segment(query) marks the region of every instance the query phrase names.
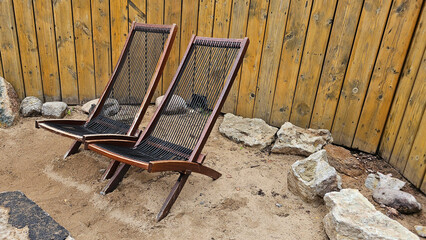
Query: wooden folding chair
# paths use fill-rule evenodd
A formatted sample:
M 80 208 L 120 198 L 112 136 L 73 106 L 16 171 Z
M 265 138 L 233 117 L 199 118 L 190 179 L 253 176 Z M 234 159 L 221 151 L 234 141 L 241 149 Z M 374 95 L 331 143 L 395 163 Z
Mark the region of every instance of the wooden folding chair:
M 133 22 L 132 26 L 114 71 L 98 103 L 95 107 L 87 120 L 68 120 L 64 119 L 42 120 L 36 121 L 36 128 L 42 128 L 61 135 L 75 139 L 75 141 L 68 151 L 64 156 L 64 158 L 77 152 L 82 142 L 92 139 L 114 139 L 118 138 L 125 139 L 136 140 L 139 133 L 138 128 L 141 121 L 147 109 L 161 76 L 175 38 L 177 29 L 176 24 L 170 25 L 158 25 L 137 23 Z
M 131 165 L 142 168 L 150 172 L 174 171 L 181 173 L 177 181 L 157 217 L 158 221 L 166 216 L 179 194 L 191 172 L 201 173 L 216 180 L 222 175 L 218 172 L 202 164 L 206 155 L 200 154 L 203 148 L 218 116 L 234 80 L 247 48 L 249 42 L 248 38 L 240 39 L 223 39 L 199 37 L 193 36 L 190 42 L 182 61 L 162 102 L 145 131 L 136 139 L 107 139 L 86 141 L 85 147 L 114 159 L 106 173 L 105 178 L 111 178 L 100 194 L 105 194 L 115 189 Z

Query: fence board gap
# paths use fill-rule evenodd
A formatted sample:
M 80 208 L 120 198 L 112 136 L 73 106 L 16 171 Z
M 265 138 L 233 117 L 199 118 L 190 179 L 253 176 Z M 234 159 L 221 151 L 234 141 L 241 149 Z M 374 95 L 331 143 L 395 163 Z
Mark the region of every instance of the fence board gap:
M 130 1 L 130 0 L 128 2 L 129 20 L 128 18 L 129 24 L 129 30 L 133 21 L 141 23 L 146 23 L 147 21 L 146 2 L 146 0 L 134 0 Z

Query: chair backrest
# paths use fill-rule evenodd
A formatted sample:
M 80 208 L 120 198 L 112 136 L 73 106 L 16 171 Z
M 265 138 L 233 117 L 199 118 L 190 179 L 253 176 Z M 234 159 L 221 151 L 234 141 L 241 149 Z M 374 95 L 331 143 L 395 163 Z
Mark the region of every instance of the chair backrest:
M 98 133 L 115 133 L 132 135 L 136 132 L 142 116 L 143 116 L 152 97 L 155 89 L 158 83 L 167 58 L 169 54 L 176 32 L 176 25 L 158 25 L 133 23 L 127 39 L 115 69 L 99 102 L 93 113 L 86 124 L 86 127 Z
M 150 151 L 156 151 L 160 153 L 154 155 L 161 156 L 161 150 L 172 152 L 181 159 L 192 159 L 198 156 L 207 138 L 230 89 L 248 45 L 248 39 L 224 39 L 197 37 L 193 37 L 189 45 L 187 51 L 167 92 L 149 125 L 135 146 L 147 146 L 146 141 L 151 146 L 157 146 L 157 149 L 146 149 Z

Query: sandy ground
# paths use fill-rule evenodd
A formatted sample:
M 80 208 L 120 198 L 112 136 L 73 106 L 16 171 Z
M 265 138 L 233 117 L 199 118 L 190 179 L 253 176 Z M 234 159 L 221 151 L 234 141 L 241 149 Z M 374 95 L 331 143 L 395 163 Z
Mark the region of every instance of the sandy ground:
M 224 176 L 214 181 L 202 175 L 195 174 L 191 176 L 168 216 L 160 222 L 155 222 L 155 217 L 178 175 L 174 173 L 149 174 L 133 167 L 115 192 L 103 196 L 98 193 L 106 183 L 99 180 L 110 160 L 93 152 L 83 150 L 63 161 L 62 156 L 68 149 L 73 140 L 34 127 L 35 118 L 21 119 L 18 124 L 8 129 L 0 129 L 0 192 L 20 190 L 52 216 L 56 221 L 67 229 L 75 239 L 176 239 L 327 239 L 322 224 L 322 219 L 327 212 L 326 207 L 322 204 L 310 204 L 304 202 L 287 190 L 287 171 L 292 163 L 303 158 L 298 156 L 278 155 L 247 148 L 222 137 L 218 131 L 218 127 L 222 120 L 220 116 L 203 152 L 207 154 L 205 164 L 221 172 Z M 414 232 L 414 225 L 426 225 L 426 218 L 424 212 L 394 218 Z M 395 171 L 382 161 L 366 156 L 360 156 L 368 169 L 385 173 L 390 172 L 401 178 Z M 372 201 L 371 192 L 362 185 L 368 173 L 357 178 L 343 177 L 343 188 L 357 188 Z M 426 207 L 426 196 L 408 185 L 405 190 L 415 195 L 422 205 Z M 87 116 L 75 110 L 66 118 L 85 119 Z M 145 125 L 155 111 L 151 106 L 141 126 Z M 386 213 L 386 209 L 381 208 L 376 204 L 377 208 Z

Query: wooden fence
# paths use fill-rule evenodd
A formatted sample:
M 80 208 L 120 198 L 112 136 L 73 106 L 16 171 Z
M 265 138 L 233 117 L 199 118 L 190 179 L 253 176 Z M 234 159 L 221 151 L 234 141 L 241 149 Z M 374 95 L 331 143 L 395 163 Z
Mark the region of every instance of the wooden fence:
M 166 90 L 185 50 L 191 35 L 237 38 L 249 36 L 250 45 L 239 74 L 223 110 L 247 117 L 262 118 L 272 125 L 279 126 L 286 121 L 305 127 L 331 129 L 335 143 L 368 152 L 377 153 L 392 164 L 412 182 L 426 192 L 425 170 L 426 166 L 426 119 L 424 111 L 426 99 L 425 13 L 423 0 L 211 0 L 71 0 L 0 0 L 0 74 L 12 83 L 21 98 L 25 96 L 36 96 L 47 101 L 62 100 L 70 104 L 85 102 L 100 95 L 117 60 L 132 21 L 166 24 L 177 23 L 179 30 L 162 81 L 156 92 L 157 97 Z

